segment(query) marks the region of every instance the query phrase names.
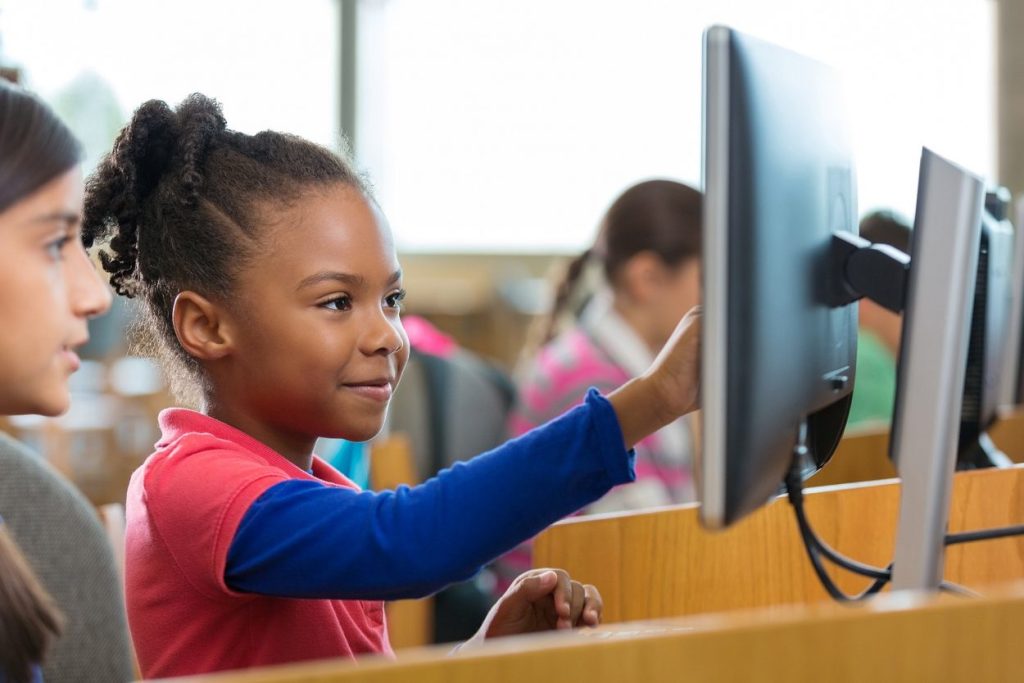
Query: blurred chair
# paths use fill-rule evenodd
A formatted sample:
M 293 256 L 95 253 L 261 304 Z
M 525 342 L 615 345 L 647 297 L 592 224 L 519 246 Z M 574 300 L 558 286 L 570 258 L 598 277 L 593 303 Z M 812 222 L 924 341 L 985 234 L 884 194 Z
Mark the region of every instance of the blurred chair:
M 100 506 L 97 511 L 103 528 L 112 549 L 114 561 L 120 581 L 124 584 L 125 564 L 125 541 L 126 523 L 125 506 L 120 503 L 109 503 Z
M 33 452 L 4 434 L 0 434 L 0 511 L 10 532 L 24 553 L 40 580 L 54 598 L 65 619 L 64 629 L 44 663 L 44 680 L 72 683 L 90 681 L 129 681 L 135 677 L 133 652 L 128 632 L 122 587 L 113 550 L 95 509 L 80 492 Z
M 507 417 L 515 398 L 514 386 L 507 374 L 485 360 L 462 348 L 443 356 L 419 352 L 414 348 L 402 380 L 392 402 L 388 420 L 388 429 L 408 435 L 410 439 L 421 479 L 429 479 L 442 469 L 491 449 L 505 441 Z
M 405 435 L 409 439 L 419 481 L 429 479 L 442 469 L 496 447 L 506 440 L 506 420 L 514 400 L 514 385 L 505 373 L 485 360 L 462 348 L 439 355 L 421 352 L 414 346 L 405 373 L 392 401 L 388 419 L 389 433 Z M 473 580 L 453 585 L 435 595 L 433 641 L 439 643 L 465 640 L 475 633 L 493 602 L 493 576 L 486 569 Z M 371 480 L 376 463 L 376 448 L 371 463 Z

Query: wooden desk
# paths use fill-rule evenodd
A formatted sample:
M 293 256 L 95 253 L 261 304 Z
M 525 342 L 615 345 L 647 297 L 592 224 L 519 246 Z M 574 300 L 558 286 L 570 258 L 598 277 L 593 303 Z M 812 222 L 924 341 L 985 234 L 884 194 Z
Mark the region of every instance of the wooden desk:
M 697 505 L 681 506 L 633 513 L 575 518 L 558 523 L 539 536 L 534 547 L 534 565 L 566 568 L 574 578 L 598 586 L 605 601 L 605 623 L 824 601 L 829 599 L 814 574 L 799 537 L 789 502 L 780 498 L 723 532 L 707 532 L 699 523 Z M 891 480 L 807 490 L 806 503 L 810 522 L 821 538 L 848 557 L 883 567 L 892 559 L 899 500 L 899 483 Z M 1024 468 L 957 473 L 955 477 L 950 519 L 951 532 L 1024 523 Z M 1024 537 L 950 547 L 946 556 L 946 579 L 977 589 L 1024 577 Z M 835 569 L 833 575 L 848 593 L 863 588 L 869 581 Z
M 1011 539 L 954 547 L 947 553 L 947 577 L 974 587 L 989 586 L 986 598 L 968 599 L 946 596 L 880 595 L 864 606 L 850 607 L 827 602 L 803 555 L 790 511 L 783 500 L 762 509 L 727 532 L 712 534 L 701 530 L 692 505 L 627 515 L 585 518 L 560 523 L 539 538 L 536 550 L 543 563 L 567 567 L 578 578 L 599 584 L 606 601 L 606 625 L 597 630 L 503 639 L 453 658 L 446 647 L 406 649 L 396 661 L 368 658 L 357 663 L 333 661 L 182 679 L 186 681 L 232 683 L 364 681 L 382 683 L 479 683 L 563 679 L 603 683 L 630 681 L 860 681 L 882 679 L 896 681 L 1014 681 L 1024 676 L 1024 651 L 1019 646 L 1019 629 L 1024 620 L 1024 584 L 992 587 L 1010 576 L 1024 577 L 1024 540 Z M 899 487 L 893 481 L 808 491 L 807 508 L 820 534 L 841 551 L 862 560 L 882 564 L 890 558 Z M 955 531 L 1024 521 L 1024 468 L 960 473 L 955 477 L 951 527 Z M 849 591 L 864 579 L 839 577 Z M 715 611 L 719 612 L 654 620 L 649 617 Z
M 870 605 L 854 608 L 831 604 L 793 607 L 782 610 L 712 615 L 603 627 L 595 631 L 508 638 L 469 653 L 449 657 L 446 647 L 405 651 L 399 660 L 365 659 L 357 664 L 338 660 L 176 680 L 208 683 L 331 682 L 358 681 L 366 683 L 503 683 L 556 680 L 619 683 L 634 681 L 665 683 L 713 681 L 757 681 L 766 683 L 800 681 L 860 682 L 865 681 L 1017 681 L 1024 671 L 1024 651 L 1020 647 L 1019 625 L 1024 623 L 1024 587 L 1019 586 L 985 599 L 937 598 L 914 600 L 905 596 L 881 596 Z

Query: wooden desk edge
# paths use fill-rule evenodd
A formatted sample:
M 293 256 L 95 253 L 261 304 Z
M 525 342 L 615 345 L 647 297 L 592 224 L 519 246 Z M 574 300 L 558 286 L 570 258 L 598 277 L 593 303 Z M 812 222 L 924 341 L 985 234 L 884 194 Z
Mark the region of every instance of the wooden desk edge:
M 719 649 L 727 638 L 740 649 L 765 638 L 800 640 L 808 627 L 821 634 L 841 631 L 854 634 L 860 642 L 875 640 L 880 647 L 891 642 L 893 633 L 919 630 L 923 626 L 931 626 L 932 640 L 904 644 L 907 656 L 923 655 L 930 647 L 959 644 L 967 651 L 974 647 L 979 659 L 989 654 L 984 648 L 1011 649 L 1017 634 L 1007 629 L 1000 640 L 992 641 L 991 632 L 977 633 L 978 620 L 1019 622 L 1024 619 L 1024 582 L 993 589 L 988 596 L 970 599 L 950 596 L 903 593 L 879 596 L 865 605 L 853 607 L 830 603 L 622 623 L 569 633 L 549 633 L 496 640 L 477 649 L 450 656 L 449 645 L 405 650 L 397 661 L 371 656 L 357 662 L 334 660 L 165 680 L 181 683 L 258 683 L 303 681 L 398 680 L 447 680 L 447 674 L 457 675 L 459 671 L 495 672 L 495 680 L 511 680 L 497 673 L 512 665 L 526 666 L 539 675 L 545 671 L 558 670 L 565 660 L 580 661 L 597 656 L 602 649 L 622 650 L 635 647 L 656 653 L 677 652 L 700 669 L 695 658 L 707 644 Z M 446 671 L 445 677 L 422 679 L 418 676 Z M 833 641 L 834 646 L 843 646 L 843 641 Z M 656 676 L 650 680 L 673 680 Z M 862 651 L 850 655 L 863 658 Z M 786 680 L 783 676 L 764 680 Z M 933 642 L 939 636 L 947 642 Z M 476 680 L 471 676 L 457 680 Z

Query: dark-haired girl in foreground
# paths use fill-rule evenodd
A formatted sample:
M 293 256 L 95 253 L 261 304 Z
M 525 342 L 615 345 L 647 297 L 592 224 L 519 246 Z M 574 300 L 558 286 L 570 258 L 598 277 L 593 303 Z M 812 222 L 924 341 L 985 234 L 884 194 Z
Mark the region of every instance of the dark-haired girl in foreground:
M 79 238 L 82 205 L 81 154 L 77 141 L 50 109 L 32 95 L 0 80 L 0 323 L 4 331 L 0 338 L 0 415 L 35 413 L 53 416 L 64 412 L 69 406 L 68 378 L 79 366 L 74 350 L 88 339 L 87 319 L 108 309 L 111 298 L 88 259 Z M 0 521 L 0 682 L 13 683 L 41 680 L 39 663 L 59 630 L 62 617 Z
M 216 102 L 195 94 L 174 110 L 155 100 L 140 107 L 87 187 L 85 228 L 87 244 L 110 241 L 102 261 L 117 292 L 142 299 L 154 348 L 163 355 L 179 392 L 194 388 L 199 412 L 176 408 L 161 414 L 162 440 L 130 484 L 127 503 L 126 590 L 130 624 L 144 676 L 164 676 L 363 653 L 390 653 L 381 600 L 424 596 L 474 574 L 481 565 L 633 477 L 633 443 L 695 407 L 698 315 L 689 315 L 648 373 L 604 397 L 592 391 L 582 406 L 512 442 L 444 472 L 421 486 L 380 493 L 362 492 L 311 453 L 318 436 L 364 441 L 380 431 L 391 396 L 409 356 L 401 321 L 402 277 L 387 221 L 357 175 L 334 153 L 293 136 L 268 131 L 251 136 L 228 130 Z M 494 636 L 599 623 L 601 603 L 596 591 L 555 570 L 534 570 L 520 577 L 498 601 L 471 642 Z

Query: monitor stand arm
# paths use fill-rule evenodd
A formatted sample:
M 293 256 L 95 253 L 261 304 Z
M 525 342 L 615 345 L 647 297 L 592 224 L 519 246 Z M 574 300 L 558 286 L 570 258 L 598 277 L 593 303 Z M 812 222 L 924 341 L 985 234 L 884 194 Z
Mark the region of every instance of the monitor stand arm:
M 830 246 L 831 272 L 839 275 L 832 283 L 830 304 L 837 307 L 845 305 L 866 297 L 895 313 L 901 313 L 904 309 L 910 265 L 910 256 L 889 245 L 871 243 L 855 234 L 847 232 L 834 232 Z

